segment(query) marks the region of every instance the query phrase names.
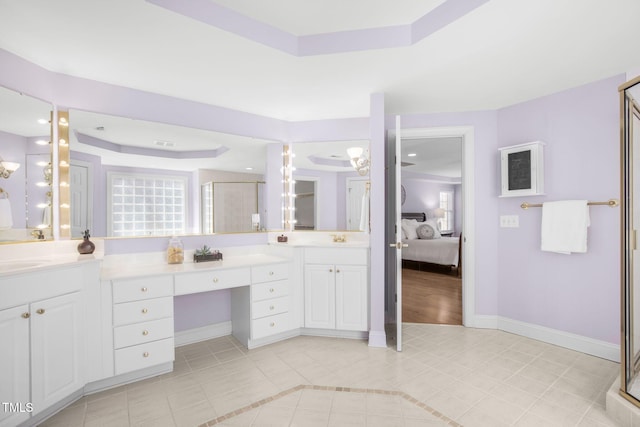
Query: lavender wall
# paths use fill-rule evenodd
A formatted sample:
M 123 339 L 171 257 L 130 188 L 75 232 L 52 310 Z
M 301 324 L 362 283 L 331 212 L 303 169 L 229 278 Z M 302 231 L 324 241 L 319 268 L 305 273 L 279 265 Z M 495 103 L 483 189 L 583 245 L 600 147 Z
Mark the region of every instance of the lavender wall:
M 460 197 L 455 197 L 460 191 L 460 185 L 451 184 L 447 184 L 417 177 L 410 177 L 403 173 L 402 182 L 406 192 L 406 199 L 405 203 L 402 207 L 402 212 L 427 212 L 439 207 L 439 193 L 442 191 L 454 191 L 454 202 L 455 216 L 461 218 L 458 211 L 462 209 Z M 461 222 L 457 222 L 454 216 L 454 231 L 459 234 Z
M 598 206 L 590 208 L 591 224 L 588 233 L 588 253 L 565 255 L 540 251 L 540 233 L 541 209 L 522 210 L 518 206 L 524 201 L 537 202 L 570 199 L 606 200 L 619 197 L 619 112 L 617 87 L 625 81 L 621 75 L 604 80 L 506 108 L 498 112 L 498 143 L 500 147 L 536 140 L 545 141 L 545 196 L 528 198 L 501 198 L 498 202 L 500 215 L 519 215 L 520 228 L 501 228 L 497 230 L 499 268 L 498 281 L 498 314 L 505 317 L 614 343 L 619 343 L 619 214 L 619 209 Z M 497 192 L 499 184 L 496 180 L 492 185 Z
M 20 168 L 13 173 L 8 179 L 1 179 L 0 186 L 8 193 L 12 212 L 13 228 L 26 228 L 25 218 L 26 214 L 25 196 L 26 166 L 25 162 L 26 158 L 28 139 L 24 137 L 5 132 L 0 131 L 0 155 L 4 161 L 20 162 Z

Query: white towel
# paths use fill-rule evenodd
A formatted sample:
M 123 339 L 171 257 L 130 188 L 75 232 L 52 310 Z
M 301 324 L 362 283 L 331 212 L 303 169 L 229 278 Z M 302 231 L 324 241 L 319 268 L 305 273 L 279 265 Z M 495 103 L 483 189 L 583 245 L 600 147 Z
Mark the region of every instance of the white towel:
M 13 225 L 12 218 L 11 206 L 8 198 L 0 199 L 0 229 L 5 229 L 12 228 Z
M 566 254 L 575 253 L 587 253 L 587 229 L 590 224 L 588 202 L 585 200 L 566 200 L 568 201 L 548 202 L 543 203 L 542 212 L 541 237 L 541 250 Z

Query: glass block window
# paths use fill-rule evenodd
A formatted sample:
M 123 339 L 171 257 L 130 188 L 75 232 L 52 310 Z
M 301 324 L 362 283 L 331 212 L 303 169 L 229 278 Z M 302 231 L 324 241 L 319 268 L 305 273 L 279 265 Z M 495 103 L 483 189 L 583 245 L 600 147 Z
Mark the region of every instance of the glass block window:
M 446 232 L 450 232 L 454 230 L 454 193 L 451 191 L 441 191 L 439 194 L 440 201 L 439 206 L 443 213 L 442 217 L 438 219 L 440 230 Z
M 145 236 L 159 236 L 184 234 L 186 230 L 186 194 L 187 178 L 136 174 L 108 173 L 108 235 L 118 237 Z

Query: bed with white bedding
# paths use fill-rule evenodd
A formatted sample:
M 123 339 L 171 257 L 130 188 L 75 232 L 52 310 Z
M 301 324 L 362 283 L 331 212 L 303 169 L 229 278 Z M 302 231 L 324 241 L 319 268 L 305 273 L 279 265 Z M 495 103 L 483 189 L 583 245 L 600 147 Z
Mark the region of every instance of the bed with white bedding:
M 461 250 L 460 237 L 455 237 L 441 236 L 435 221 L 426 219 L 426 213 L 402 213 L 402 225 L 403 243 L 409 246 L 402 248 L 402 260 L 421 264 L 423 263 L 449 267 L 456 270 L 460 273 Z M 428 223 L 430 226 L 423 225 Z

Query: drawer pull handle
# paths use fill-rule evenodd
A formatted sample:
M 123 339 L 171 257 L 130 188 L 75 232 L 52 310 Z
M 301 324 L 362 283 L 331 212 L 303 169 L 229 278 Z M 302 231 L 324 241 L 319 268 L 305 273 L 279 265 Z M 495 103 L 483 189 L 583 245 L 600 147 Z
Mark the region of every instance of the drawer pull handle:
M 269 273 L 270 276 L 273 276 L 274 274 L 273 270 L 272 272 L 271 270 Z
M 41 308 L 36 311 L 36 312 L 41 315 L 45 313 L 45 309 Z
M 275 322 L 271 322 L 270 325 L 270 327 L 274 327 L 275 326 Z
M 146 308 L 144 308 L 141 310 L 142 314 L 146 314 L 148 313 L 148 309 Z
M 272 305 L 268 308 L 270 308 L 270 310 L 274 310 L 275 307 Z
M 30 318 L 30 313 L 28 312 L 26 312 L 22 314 L 21 317 L 22 317 L 26 319 Z
M 141 290 L 143 292 L 147 292 L 148 290 L 148 288 L 146 287 L 142 287 Z
M 269 292 L 273 293 L 274 292 L 274 288 L 270 288 L 269 291 Z
M 148 330 L 144 330 L 142 333 L 143 336 L 147 336 L 149 334 Z
M 216 283 L 218 282 L 218 278 L 216 277 L 217 278 L 213 278 L 213 282 Z
M 143 357 L 147 358 L 148 356 L 149 358 L 149 352 L 144 352 L 143 355 Z

